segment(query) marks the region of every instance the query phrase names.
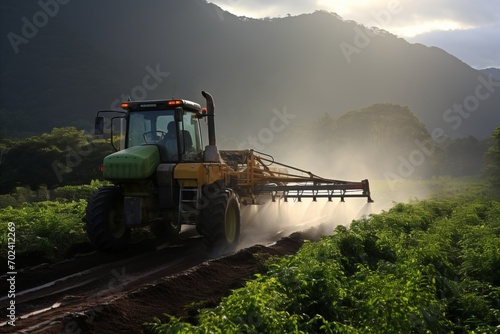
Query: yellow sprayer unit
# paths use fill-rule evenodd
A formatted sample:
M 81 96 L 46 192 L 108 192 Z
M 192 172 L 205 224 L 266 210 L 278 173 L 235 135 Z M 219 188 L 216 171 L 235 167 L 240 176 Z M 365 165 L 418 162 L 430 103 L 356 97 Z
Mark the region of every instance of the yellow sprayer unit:
M 146 101 L 130 101 L 122 103 L 123 111 L 99 111 L 96 117 L 96 134 L 103 134 L 105 125 L 109 125 L 112 143 L 117 152 L 104 158 L 102 169 L 104 178 L 114 185 L 100 188 L 89 199 L 84 219 L 89 239 L 97 249 L 110 252 L 122 250 L 127 246 L 131 228 L 149 226 L 155 236 L 169 240 L 176 238 L 183 224 L 195 225 L 210 250 L 226 251 L 236 248 L 240 234 L 240 205 L 262 204 L 259 199 L 264 198 L 274 201 L 278 198 L 296 200 L 325 198 L 330 202 L 333 198 L 364 197 L 371 202 L 368 180 L 354 182 L 326 179 L 300 169 L 277 162 L 269 155 L 251 150 L 235 150 L 219 151 L 216 145 L 214 112 L 215 108 L 212 96 L 208 93 L 202 92 L 208 108 L 203 108 L 197 103 L 179 99 Z M 208 145 L 202 148 L 200 119 L 206 119 L 208 124 Z M 112 116 L 104 119 L 103 114 Z

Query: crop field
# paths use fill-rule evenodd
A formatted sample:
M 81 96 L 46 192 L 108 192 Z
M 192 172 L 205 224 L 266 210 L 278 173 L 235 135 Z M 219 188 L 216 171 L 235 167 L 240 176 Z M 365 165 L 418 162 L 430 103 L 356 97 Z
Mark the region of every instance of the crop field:
M 393 203 L 392 207 L 356 219 L 347 225 L 329 225 L 334 231 L 317 241 L 306 242 L 295 255 L 272 257 L 265 262 L 265 270 L 254 274 L 253 278 L 221 299 L 220 303 L 208 307 L 206 301 L 183 305 L 190 317 L 170 315 L 166 310 L 163 314 L 152 314 L 142 327 L 146 332 L 161 333 L 275 333 L 279 332 L 304 333 L 438 333 L 494 333 L 500 324 L 500 203 L 488 186 L 475 179 L 446 179 L 399 185 L 401 189 L 419 186 L 430 194 L 427 199 L 412 199 L 406 202 Z M 66 188 L 64 198 L 53 199 L 54 194 L 47 195 L 50 200 L 27 202 L 16 207 L 11 205 L 0 209 L 0 225 L 2 250 L 7 249 L 8 221 L 16 221 L 17 253 L 19 261 L 25 261 L 26 266 L 47 262 L 56 262 L 80 252 L 91 252 L 81 219 L 87 202 L 83 199 L 93 186 Z M 24 199 L 40 197 L 40 194 L 24 191 Z M 152 237 L 144 232 L 135 236 L 137 240 Z
M 156 320 L 147 326 L 153 333 L 205 333 L 210 332 L 233 333 L 483 333 L 494 333 L 500 324 L 500 202 L 474 192 L 474 195 L 444 195 L 430 199 L 396 204 L 388 211 L 355 221 L 349 227 L 337 226 L 333 235 L 323 237 L 321 241 L 305 244 L 296 255 L 271 262 L 268 273 L 257 276 L 244 287 L 236 290 L 215 308 L 202 309 L 193 324 L 174 317 L 166 324 Z

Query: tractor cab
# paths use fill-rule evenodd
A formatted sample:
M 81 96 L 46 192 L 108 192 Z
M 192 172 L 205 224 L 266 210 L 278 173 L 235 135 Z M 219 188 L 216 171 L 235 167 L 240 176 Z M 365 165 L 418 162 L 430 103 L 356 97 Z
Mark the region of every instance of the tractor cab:
M 159 148 L 161 162 L 202 161 L 202 150 L 201 136 L 199 124 L 200 113 L 202 109 L 199 104 L 184 100 L 163 100 L 161 101 L 131 102 L 124 102 L 120 106 L 127 111 L 126 117 L 125 148 L 129 148 L 142 145 L 153 145 Z
M 103 134 L 105 126 L 105 119 L 101 114 L 106 113 L 115 113 L 114 117 L 108 118 L 111 122 L 108 127 L 113 147 L 118 151 L 104 158 L 102 169 L 104 179 L 112 181 L 123 180 L 139 180 L 151 177 L 160 164 L 170 164 L 204 162 L 204 157 L 199 120 L 207 115 L 199 104 L 185 100 L 168 100 L 132 101 L 124 102 L 120 105 L 125 111 L 99 111 L 96 118 L 96 134 Z

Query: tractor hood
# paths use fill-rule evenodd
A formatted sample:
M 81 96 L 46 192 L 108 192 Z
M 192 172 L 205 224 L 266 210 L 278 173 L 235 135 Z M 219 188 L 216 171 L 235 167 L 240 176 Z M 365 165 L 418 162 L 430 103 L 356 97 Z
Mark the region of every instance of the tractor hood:
M 160 162 L 160 157 L 158 148 L 154 145 L 145 145 L 143 146 L 136 146 L 112 154 L 104 158 L 103 167 L 103 177 L 107 180 L 131 180 L 144 179 L 150 177 L 155 171 Z

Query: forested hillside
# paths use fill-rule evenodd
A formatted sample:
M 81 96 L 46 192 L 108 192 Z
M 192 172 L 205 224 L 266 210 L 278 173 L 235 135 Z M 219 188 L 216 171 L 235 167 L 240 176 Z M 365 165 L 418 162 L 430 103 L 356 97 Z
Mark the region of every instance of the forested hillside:
M 350 110 L 357 110 L 376 103 L 394 103 L 408 106 L 430 132 L 439 127 L 448 136 L 486 138 L 499 123 L 500 92 L 498 83 L 438 48 L 409 43 L 403 39 L 380 29 L 372 30 L 332 13 L 322 12 L 280 18 L 258 19 L 240 18 L 202 0 L 149 0 L 145 2 L 122 0 L 119 7 L 110 2 L 91 0 L 69 2 L 59 7 L 58 14 L 37 31 L 36 35 L 17 45 L 8 38 L 1 38 L 0 111 L 0 136 L 21 137 L 48 132 L 54 127 L 73 126 L 90 130 L 95 111 L 117 107 L 117 101 L 128 99 L 148 99 L 177 97 L 202 102 L 200 91 L 205 89 L 214 95 L 217 107 L 218 134 L 240 140 L 268 126 L 274 110 L 286 108 L 301 123 L 320 117 L 326 113 L 335 118 Z M 38 2 L 1 1 L 0 31 L 2 35 L 15 34 L 22 37 L 23 17 L 30 18 L 41 9 Z M 455 105 L 462 106 L 462 113 Z
M 280 153 L 275 156 L 281 161 L 307 169 L 325 177 L 342 178 L 372 178 L 386 180 L 395 177 L 413 179 L 424 177 L 482 175 L 485 164 L 485 154 L 489 146 L 489 173 L 494 175 L 498 148 L 490 147 L 498 138 L 498 129 L 489 140 L 479 140 L 473 137 L 452 139 L 445 136 L 442 142 L 434 140 L 424 126 L 407 107 L 393 104 L 377 104 L 366 108 L 349 112 L 336 119 L 326 115 L 307 125 L 293 127 L 282 137 L 263 149 Z M 50 189 L 67 185 L 87 184 L 92 180 L 101 178 L 99 168 L 104 157 L 114 151 L 108 139 L 98 138 L 74 127 L 54 128 L 50 133 L 23 139 L 8 139 L 0 140 L 1 161 L 0 166 L 0 194 L 7 194 L 14 191 L 16 187 L 28 187 L 35 190 L 42 186 Z M 235 143 L 233 148 L 257 148 L 255 147 L 239 147 Z
M 309 124 L 293 127 L 277 142 L 270 145 L 269 150 L 277 153 L 280 160 L 291 160 L 307 169 L 317 171 L 332 178 L 358 178 L 362 176 L 378 179 L 385 179 L 394 177 L 413 178 L 425 178 L 446 175 L 451 176 L 480 175 L 484 164 L 484 154 L 489 144 L 487 140 L 480 140 L 471 136 L 464 138 L 451 138 L 443 134 L 434 137 L 407 106 L 380 103 L 357 110 L 350 111 L 337 118 L 326 114 Z
M 43 186 L 51 189 L 59 186 L 87 184 L 92 180 L 101 178 L 99 168 L 104 157 L 114 151 L 111 146 L 106 140 L 99 139 L 73 127 L 65 127 L 63 128 L 54 128 L 50 133 L 17 140 L 0 140 L 0 150 L 2 154 L 0 166 L 0 194 L 6 194 L 11 192 L 17 187 L 28 187 L 35 190 Z

